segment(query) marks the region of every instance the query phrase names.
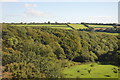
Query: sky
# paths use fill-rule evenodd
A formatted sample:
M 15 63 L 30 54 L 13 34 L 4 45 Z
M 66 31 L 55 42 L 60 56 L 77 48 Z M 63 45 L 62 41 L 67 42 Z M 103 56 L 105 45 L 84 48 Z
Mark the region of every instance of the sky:
M 19 0 L 15 0 L 12 2 L 8 2 L 7 1 L 5 2 L 1 2 L 0 5 L 0 13 L 2 13 L 2 15 L 0 15 L 0 22 L 49 22 L 47 21 L 54 22 L 64 22 L 79 23 L 83 22 L 94 23 L 118 23 L 118 2 L 111 2 L 113 1 L 107 2 L 86 2 L 69 2 L 71 1 L 65 2 L 46 2 L 37 2 L 33 1 L 29 2 L 19 2 Z
M 118 2 L 120 0 L 0 0 L 0 2 Z

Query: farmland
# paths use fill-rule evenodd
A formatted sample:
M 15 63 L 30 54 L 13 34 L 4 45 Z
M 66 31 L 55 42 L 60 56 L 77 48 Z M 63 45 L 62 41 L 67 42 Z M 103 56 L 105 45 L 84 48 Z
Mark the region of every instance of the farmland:
M 76 29 L 86 29 L 88 27 L 83 26 L 85 25 L 79 24 L 67 24 L 70 26 Z
M 69 30 L 76 29 L 74 30 L 82 29 L 80 30 L 85 29 L 90 29 L 82 24 L 77 24 L 73 23 L 75 24 L 67 24 L 69 25 L 65 24 L 12 24 L 9 26 L 23 27 L 46 27 L 56 29 L 65 29 Z M 90 27 L 95 28 L 113 28 L 113 26 L 109 25 L 96 25 L 86 24 Z M 97 33 L 104 34 L 115 35 L 119 35 L 119 33 L 115 33 L 105 32 L 99 32 Z
M 51 27 L 49 28 L 61 29 L 70 29 L 71 30 L 73 28 L 67 27 Z
M 11 24 L 11 26 L 20 26 L 33 27 L 69 27 L 65 24 Z M 87 29 L 89 27 L 87 27 L 82 24 L 67 24 L 70 26 L 74 28 L 75 29 Z M 113 28 L 113 26 L 111 25 L 94 25 L 86 24 L 90 27 L 97 28 Z
M 52 27 L 50 26 L 54 27 L 58 27 L 61 26 L 62 27 L 66 27 L 68 25 L 59 25 L 47 24 L 18 24 L 16 25 L 10 25 L 13 26 L 23 26 L 32 27 L 30 26 L 34 27 L 38 26 L 45 27 Z
M 15 25 L 10 25 L 12 26 L 16 26 L 17 28 L 17 26 L 30 27 L 46 27 L 53 28 L 57 29 L 55 28 L 60 29 L 73 29 L 71 28 L 64 24 L 65 25 L 61 25 L 51 24 L 35 24 L 37 25 L 33 24 L 25 24 L 27 25 L 23 24 L 25 25 L 19 24 Z
M 118 67 L 111 65 L 101 65 L 94 63 L 90 64 L 88 64 L 76 65 L 69 68 L 68 67 L 63 70 L 63 74 L 64 74 L 66 78 L 118 78 Z
M 109 25 L 88 25 L 89 27 L 98 28 L 113 28 L 113 26 Z

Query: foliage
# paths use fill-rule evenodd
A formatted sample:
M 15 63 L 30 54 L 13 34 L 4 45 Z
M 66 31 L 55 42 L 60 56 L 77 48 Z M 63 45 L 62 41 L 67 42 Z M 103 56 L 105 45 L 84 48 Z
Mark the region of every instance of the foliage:
M 29 63 L 23 62 L 25 63 L 13 63 L 5 65 L 5 70 L 3 71 L 12 72 L 13 78 L 42 78 L 40 77 L 45 78 L 45 75 L 39 72 L 39 70 L 35 67 L 33 63 Z
M 40 27 L 14 26 L 4 25 L 3 28 L 2 32 L 3 32 L 2 36 L 3 42 L 2 51 L 3 49 L 3 56 L 2 60 L 3 62 L 3 66 L 6 66 L 6 72 L 12 72 L 14 77 L 24 78 L 34 77 L 38 77 L 45 78 L 43 77 L 50 78 L 58 78 L 63 77 L 62 73 L 61 72 L 64 67 L 69 65 L 68 61 L 83 62 L 92 62 L 101 61 L 101 57 L 104 58 L 103 54 L 104 55 L 110 56 L 109 55 L 108 53 L 112 51 L 114 64 L 120 64 L 116 62 L 116 59 L 120 60 L 119 56 L 119 52 L 116 50 L 120 49 L 118 45 L 118 37 L 114 35 L 100 34 L 101 33 L 91 32 L 82 31 L 72 30 L 56 29 L 45 27 Z M 32 70 L 30 66 L 34 66 L 32 68 L 34 69 L 35 67 L 35 74 L 37 75 L 32 75 Z M 19 70 L 21 65 L 22 67 L 23 74 L 20 75 Z M 108 61 L 110 59 L 103 59 L 104 61 Z M 28 72 L 30 68 L 30 71 L 27 75 L 26 73 L 28 69 Z M 63 62 L 65 58 L 67 61 Z M 29 66 L 27 69 L 27 65 Z M 18 68 L 17 69 L 17 70 L 14 69 Z

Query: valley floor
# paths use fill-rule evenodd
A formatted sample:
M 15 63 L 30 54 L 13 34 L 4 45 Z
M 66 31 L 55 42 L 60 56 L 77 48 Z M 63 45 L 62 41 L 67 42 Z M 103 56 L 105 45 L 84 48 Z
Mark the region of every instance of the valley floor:
M 63 75 L 64 74 L 66 78 L 118 78 L 118 67 L 117 66 L 109 65 L 102 65 L 95 63 L 91 63 L 93 64 L 85 64 L 72 66 L 68 68 L 67 66 L 63 71 Z

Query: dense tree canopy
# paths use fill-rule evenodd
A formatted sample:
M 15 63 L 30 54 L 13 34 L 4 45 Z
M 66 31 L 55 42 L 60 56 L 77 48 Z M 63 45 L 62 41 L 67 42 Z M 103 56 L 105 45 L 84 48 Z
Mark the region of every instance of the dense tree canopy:
M 16 27 L 7 25 L 3 25 L 2 37 L 3 41 L 3 47 L 2 45 L 3 51 L 3 66 L 5 66 L 5 72 L 12 72 L 13 76 L 13 77 L 18 78 L 43 78 L 47 77 L 48 78 L 59 78 L 64 76 L 61 74 L 61 70 L 66 63 L 63 63 L 63 61 L 60 61 L 65 59 L 77 62 L 92 62 L 101 61 L 101 59 L 104 61 L 109 61 L 110 63 L 117 64 L 119 65 L 120 63 L 116 63 L 116 59 L 119 60 L 120 60 L 120 53 L 118 50 L 120 49 L 118 43 L 118 37 L 113 35 L 102 34 L 94 32 L 90 32 L 73 30 L 55 29 L 53 29 L 45 27 L 22 27 L 18 26 Z M 109 56 L 114 59 L 113 60 L 112 63 L 108 57 Z M 108 56 L 107 57 L 107 58 L 104 57 Z M 109 53 L 112 52 L 111 54 Z

